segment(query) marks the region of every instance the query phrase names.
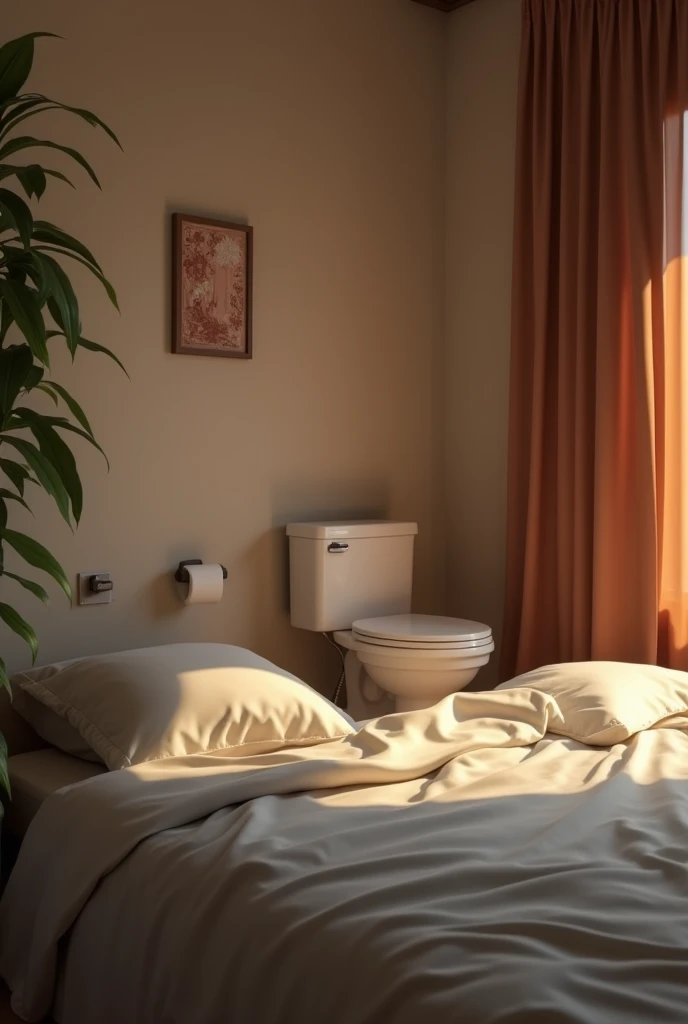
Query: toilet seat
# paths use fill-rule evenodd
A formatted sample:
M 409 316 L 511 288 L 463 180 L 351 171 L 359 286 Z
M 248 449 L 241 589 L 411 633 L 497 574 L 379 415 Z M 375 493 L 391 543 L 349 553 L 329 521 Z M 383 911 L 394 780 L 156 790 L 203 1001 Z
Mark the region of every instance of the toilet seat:
M 357 644 L 363 644 L 370 647 L 383 648 L 399 650 L 408 650 L 420 652 L 437 653 L 455 651 L 459 652 L 463 650 L 472 651 L 491 646 L 494 642 L 491 636 L 485 639 L 472 641 L 447 643 L 436 642 L 432 643 L 403 641 L 386 638 L 374 638 L 358 633 L 354 630 L 352 635 Z
M 356 620 L 349 630 L 335 631 L 334 640 L 348 651 L 346 675 L 349 696 L 358 718 L 369 718 L 381 713 L 376 702 L 366 695 L 365 685 L 374 685 L 394 699 L 394 711 L 401 712 L 430 707 L 448 695 L 462 690 L 469 686 L 481 668 L 488 664 L 495 646 L 491 628 L 483 623 L 439 616 L 408 614 Z
M 358 648 L 373 651 L 381 648 L 394 649 L 401 657 L 403 651 L 423 653 L 427 657 L 446 657 L 449 652 L 455 652 L 455 656 L 487 653 L 495 649 L 490 626 L 469 620 L 430 615 L 406 614 L 358 620 L 352 624 L 352 638 Z
M 462 663 L 467 664 L 474 662 L 485 665 L 494 649 L 494 642 L 491 640 L 479 647 L 469 648 L 443 648 L 432 650 L 413 648 L 391 648 L 376 644 L 370 644 L 354 638 L 352 647 L 364 661 L 370 660 L 376 664 L 386 664 L 390 666 L 406 667 L 411 664 L 416 665 L 422 664 L 429 668 L 435 662 L 439 669 L 441 661 L 445 665 Z

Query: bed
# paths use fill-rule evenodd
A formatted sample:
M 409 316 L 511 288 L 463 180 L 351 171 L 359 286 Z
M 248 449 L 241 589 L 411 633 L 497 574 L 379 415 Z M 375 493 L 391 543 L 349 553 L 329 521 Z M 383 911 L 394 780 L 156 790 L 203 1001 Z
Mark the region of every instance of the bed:
M 61 788 L 103 773 L 107 769 L 102 765 L 71 756 L 44 741 L 10 703 L 7 692 L 0 693 L 0 729 L 8 748 L 8 773 L 11 785 L 12 799 L 4 802 L 4 817 L 2 823 L 3 870 L 8 857 L 13 860 L 17 849 L 37 811 L 43 801 Z
M 8 802 L 4 826 L 12 837 L 20 843 L 42 803 L 60 789 L 105 773 L 106 768 L 69 755 L 50 746 L 12 756 L 8 760 L 8 769 L 13 799 Z
M 32 821 L 0 908 L 0 968 L 12 988 L 14 1010 L 31 1022 L 51 1011 L 62 1024 L 221 1024 L 438 1024 L 458 1020 L 477 1024 L 686 1024 L 688 984 L 688 691 L 659 696 L 649 717 L 645 704 L 631 730 L 613 707 L 579 739 L 582 719 L 600 718 L 599 708 L 562 711 L 564 701 L 528 684 L 490 693 L 455 694 L 429 710 L 388 716 L 321 742 L 228 756 L 217 751 L 149 760 L 72 784 L 44 800 Z

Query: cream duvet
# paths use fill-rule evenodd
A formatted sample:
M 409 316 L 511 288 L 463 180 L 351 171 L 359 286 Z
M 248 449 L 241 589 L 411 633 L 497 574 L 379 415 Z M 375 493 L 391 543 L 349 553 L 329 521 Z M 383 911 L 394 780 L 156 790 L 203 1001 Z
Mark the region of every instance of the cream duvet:
M 379 719 L 347 739 L 245 759 L 202 756 L 163 760 L 110 773 L 63 790 L 45 802 L 30 829 L 0 907 L 0 970 L 12 988 L 14 1009 L 29 1022 L 52 1011 L 63 1024 L 533 1024 L 684 1024 L 688 1021 L 688 737 L 680 728 L 653 729 L 611 748 L 596 748 L 548 734 L 557 704 L 540 692 L 524 689 L 449 697 L 433 709 Z

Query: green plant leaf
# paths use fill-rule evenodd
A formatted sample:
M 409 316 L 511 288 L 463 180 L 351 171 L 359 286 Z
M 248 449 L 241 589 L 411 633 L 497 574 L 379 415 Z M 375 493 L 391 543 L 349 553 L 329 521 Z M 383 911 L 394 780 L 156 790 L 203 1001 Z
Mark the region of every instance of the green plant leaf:
M 47 185 L 47 176 L 45 171 L 40 165 L 32 164 L 17 172 L 17 176 L 29 199 L 35 196 L 39 201 L 46 189 Z
M 111 351 L 106 347 L 82 337 L 79 340 L 79 347 L 82 347 L 90 351 L 103 353 L 116 362 L 128 378 L 130 379 L 127 371 L 120 359 Z
M 49 366 L 49 355 L 46 342 L 46 331 L 40 306 L 37 299 L 37 294 L 25 285 L 5 278 L 0 278 L 0 298 L 7 303 L 11 314 L 17 326 L 25 338 L 34 356 L 42 363 Z
M 0 104 L 0 132 L 3 134 L 10 130 L 10 122 L 15 123 L 27 112 L 38 106 L 43 105 L 45 101 L 40 94 L 22 93 Z
M 21 241 L 16 235 L 14 238 L 2 240 L 2 254 L 3 268 L 6 272 L 6 276 L 12 280 L 25 283 L 28 275 L 32 281 L 40 282 L 40 268 L 34 262 L 34 256 L 31 250 L 26 250 L 22 246 L 15 244 Z
M 13 260 L 17 265 L 20 272 L 24 271 L 26 275 L 34 285 L 36 293 L 36 300 L 42 310 L 46 303 L 50 293 L 49 287 L 45 279 L 45 273 L 43 263 L 32 247 L 26 254 L 30 259 L 25 263 L 13 255 Z
M 74 354 L 78 346 L 81 325 L 77 298 L 70 280 L 62 267 L 50 256 L 44 253 L 36 253 L 42 267 L 45 285 L 53 301 L 48 298 L 48 308 L 64 332 L 70 352 Z M 59 310 L 59 318 L 54 315 L 54 306 Z
M 41 198 L 45 190 L 47 182 L 46 175 L 64 181 L 73 188 L 75 187 L 68 177 L 61 172 L 48 168 L 44 168 L 37 164 L 17 165 L 1 164 L 0 169 L 0 180 L 13 176 L 17 177 L 30 200 L 35 195 L 37 199 Z
M 5 488 L 0 487 L 0 499 L 7 500 L 13 500 L 18 502 L 26 508 L 31 513 L 31 509 L 23 497 Z
M 10 628 L 26 642 L 30 649 L 32 654 L 32 662 L 35 662 L 38 651 L 38 641 L 35 632 L 26 620 L 14 609 L 10 605 L 0 602 L 0 617 L 5 623 Z
M 0 735 L 0 784 L 6 792 L 7 796 L 11 799 L 11 787 L 7 767 L 7 745 L 4 736 Z M 5 673 L 0 673 L 0 683 L 9 690 L 9 682 Z
M 14 128 L 25 119 L 52 110 L 60 110 L 76 115 L 94 127 L 99 127 L 122 149 L 121 143 L 110 127 L 92 112 L 83 108 L 73 107 L 39 94 L 33 94 L 22 103 L 18 103 L 3 116 L 1 137 Z
M 14 580 L 44 603 L 49 603 L 49 596 L 43 587 L 38 584 L 19 575 L 7 571 L 3 571 L 2 576 Z
M 0 212 L 5 220 L 9 222 L 16 230 L 24 247 L 29 249 L 31 242 L 34 224 L 31 212 L 26 203 L 15 193 L 6 189 L 0 189 Z
M 22 429 L 26 428 L 32 430 L 36 426 L 40 429 L 45 426 L 67 430 L 78 435 L 88 442 L 102 454 L 109 468 L 109 461 L 105 453 L 92 434 L 77 427 L 64 417 L 47 416 L 25 407 L 16 407 L 6 427 L 7 431 Z
M 44 373 L 43 367 L 34 364 L 23 385 L 23 390 L 28 391 L 38 387 L 42 380 Z
M 15 345 L 0 349 L 0 423 L 4 421 L 6 417 L 11 410 L 21 390 L 26 386 L 26 382 L 33 368 L 33 354 L 27 345 Z
M 10 681 L 7 673 L 6 664 L 0 656 L 0 686 L 4 687 L 7 691 L 11 700 L 13 695 L 11 690 Z M 2 743 L 5 741 L 0 733 L 0 760 L 6 756 L 6 745 L 3 749 Z
M 37 147 L 54 149 L 66 154 L 81 166 L 97 186 L 101 188 L 100 183 L 93 169 L 86 159 L 75 149 L 47 140 L 41 140 L 27 136 L 18 136 L 6 142 L 0 149 L 0 161 L 4 161 L 8 157 L 20 151 Z
M 47 252 L 68 257 L 80 263 L 88 269 L 99 281 L 105 290 L 113 306 L 119 311 L 119 306 L 117 296 L 114 288 L 104 275 L 91 264 L 73 252 L 50 245 L 38 245 L 34 247 L 34 251 Z
M 30 200 L 34 196 L 39 200 L 45 191 L 47 184 L 47 179 L 45 171 L 40 165 L 34 164 L 30 164 L 25 167 L 16 169 L 16 176 Z
M 14 322 L 8 305 L 0 300 L 0 346 L 4 343 L 7 333 L 13 322 Z
M 70 499 L 57 468 L 51 462 L 42 451 L 35 447 L 31 442 L 4 434 L 2 438 L 3 442 L 12 446 L 22 455 L 37 478 L 40 484 L 54 499 L 62 517 L 71 529 L 70 511 Z
M 5 533 L 3 538 L 16 552 L 27 563 L 49 574 L 61 587 L 71 601 L 72 591 L 68 579 L 62 567 L 46 548 L 32 538 L 20 532 L 8 529 Z
M 77 524 L 80 520 L 83 506 L 83 491 L 74 455 L 69 447 L 45 417 L 36 414 L 29 423 L 30 429 L 39 445 L 39 450 L 53 468 L 57 472 L 71 503 L 72 513 Z
M 73 361 L 76 354 L 76 347 L 70 339 L 65 328 L 62 318 L 62 313 L 60 307 L 52 295 L 48 295 L 47 304 L 49 312 L 59 329 L 54 334 L 56 336 L 60 335 L 64 336 Z M 52 333 L 46 337 L 53 336 Z
M 36 198 L 40 199 L 46 187 L 46 176 L 51 177 L 64 182 L 74 189 L 76 188 L 69 178 L 61 172 L 52 169 L 41 167 L 39 164 L 28 165 L 32 173 L 37 177 L 42 176 L 42 182 L 40 192 L 35 190 Z M 22 179 L 21 173 L 18 177 Z
M 49 222 L 38 220 L 34 222 L 33 236 L 34 240 L 51 244 L 67 250 L 71 250 L 102 273 L 102 269 L 93 255 L 87 247 L 66 232 Z
M 48 395 L 56 406 L 59 406 L 59 401 L 58 396 L 51 386 L 47 383 L 42 383 L 42 382 L 35 385 L 36 390 L 39 390 L 44 393 Z
M 0 458 L 0 469 L 16 488 L 20 496 L 23 496 L 25 483 L 30 477 L 30 472 L 27 467 L 14 461 Z
M 55 391 L 60 396 L 67 406 L 74 417 L 81 425 L 88 434 L 93 438 L 93 432 L 89 422 L 83 410 L 76 400 L 69 394 L 65 388 L 53 381 L 49 381 L 44 384 Z
M 26 81 L 32 68 L 34 52 L 34 39 L 42 37 L 56 37 L 54 33 L 34 32 L 9 41 L 0 48 L 0 102 L 4 102 L 9 99 L 15 97 Z
M 6 112 L 14 108 L 23 106 L 28 100 L 34 100 L 39 98 L 41 94 L 27 92 L 7 99 L 7 100 L 0 102 L 0 115 L 4 116 Z

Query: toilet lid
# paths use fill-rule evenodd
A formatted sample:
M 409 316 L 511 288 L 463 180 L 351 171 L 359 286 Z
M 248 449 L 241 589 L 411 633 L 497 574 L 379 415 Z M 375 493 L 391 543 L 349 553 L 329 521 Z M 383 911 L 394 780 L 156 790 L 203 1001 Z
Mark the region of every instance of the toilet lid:
M 361 640 L 386 646 L 395 646 L 420 649 L 476 648 L 493 642 L 491 628 L 485 624 L 469 620 L 439 616 L 416 614 L 407 614 L 357 620 L 353 625 L 353 635 Z

